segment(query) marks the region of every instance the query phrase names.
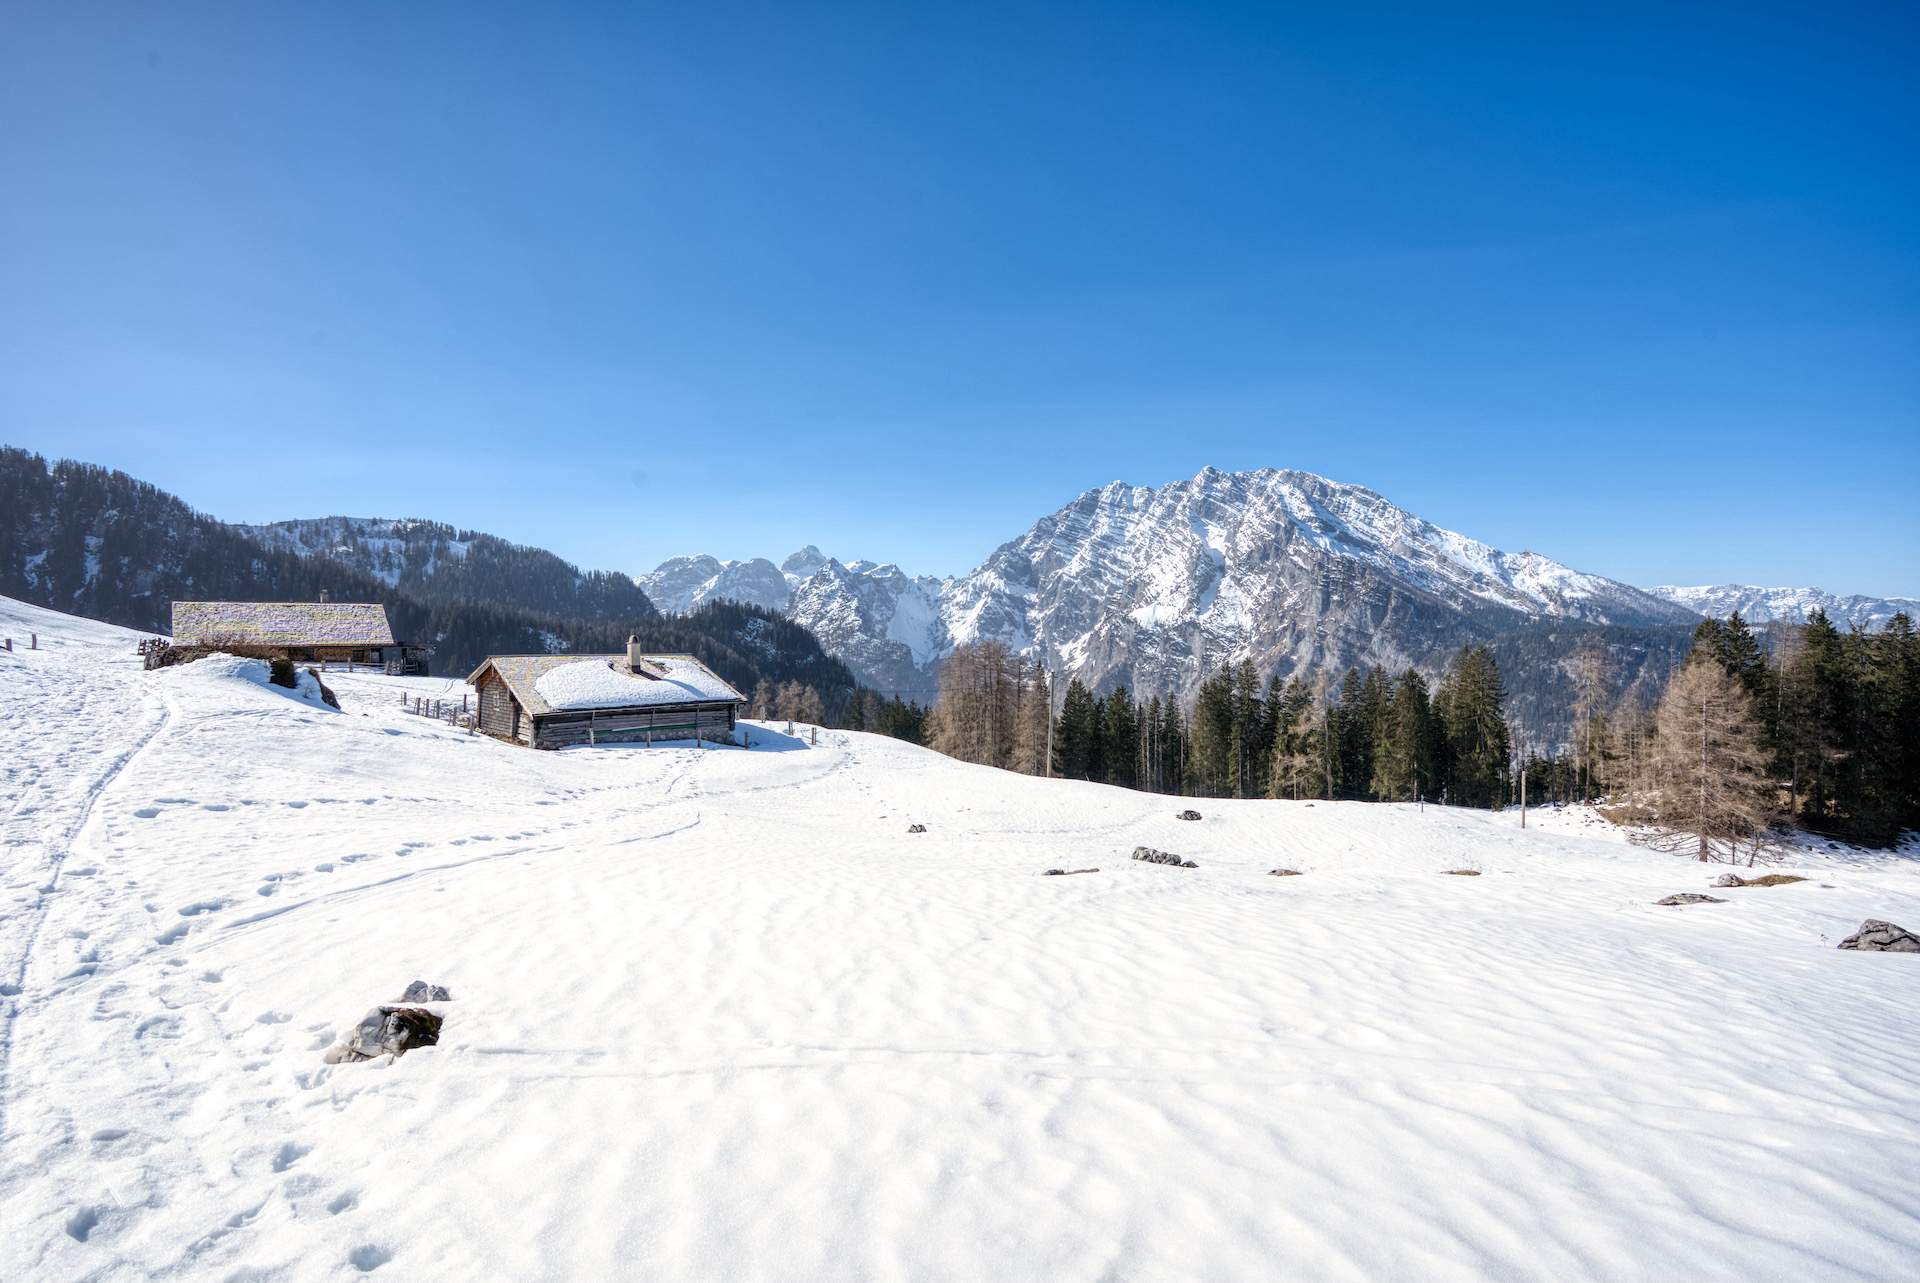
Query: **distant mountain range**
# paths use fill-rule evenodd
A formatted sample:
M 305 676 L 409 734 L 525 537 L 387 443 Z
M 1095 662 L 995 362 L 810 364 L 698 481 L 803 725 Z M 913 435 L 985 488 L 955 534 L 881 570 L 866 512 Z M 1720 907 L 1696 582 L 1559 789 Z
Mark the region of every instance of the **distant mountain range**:
M 662 618 L 630 577 L 612 572 L 583 572 L 549 552 L 427 521 L 329 518 L 254 526 L 233 526 L 195 511 L 176 497 L 119 472 L 0 446 L 0 595 L 153 633 L 167 632 L 173 600 L 313 600 L 324 591 L 336 600 L 381 602 L 401 638 L 432 644 L 434 673 L 463 676 L 489 654 L 618 650 L 633 632 L 651 649 L 692 652 L 737 686 L 796 681 L 819 690 L 828 709 L 842 705 L 856 679 L 804 627 L 721 601 L 690 614 Z
M 958 645 L 992 637 L 1101 692 L 1123 682 L 1140 694 L 1187 699 L 1219 665 L 1249 660 L 1263 673 L 1335 680 L 1350 667 L 1418 668 L 1436 677 L 1460 645 L 1490 645 L 1509 677 L 1514 720 L 1536 744 L 1563 735 L 1570 693 L 1563 660 L 1586 637 L 1606 645 L 1622 684 L 1657 691 L 1703 614 L 1795 621 L 1819 607 L 1839 623 L 1883 624 L 1897 609 L 1920 614 L 1920 602 L 1739 586 L 1639 589 L 1526 552 L 1508 553 L 1426 522 L 1367 489 L 1292 470 L 1216 471 L 1153 488 L 1114 483 L 1085 493 L 1003 545 L 967 576 L 910 576 L 893 563 L 833 559 L 811 545 L 782 560 L 676 556 L 644 575 L 582 571 L 549 552 L 431 521 L 330 517 L 240 527 L 223 524 L 124 474 L 0 449 L 0 593 L 158 632 L 173 596 L 310 597 L 318 588 L 392 602 L 441 638 L 451 667 L 480 647 L 566 647 L 614 626 L 733 604 L 783 613 L 800 626 L 784 655 L 748 661 L 743 616 L 716 616 L 701 625 L 744 666 L 871 688 L 930 703 L 941 662 Z
M 1650 589 L 1651 593 L 1704 615 L 1724 619 L 1737 612 L 1749 623 L 1785 622 L 1802 623 L 1819 609 L 1842 630 L 1855 623 L 1878 630 L 1898 612 L 1920 620 L 1920 599 L 1867 597 L 1859 595 L 1839 596 L 1814 588 L 1766 588 L 1731 584 L 1715 586 L 1689 587 L 1661 586 Z
M 925 700 L 936 688 L 938 663 L 958 645 L 993 636 L 1100 690 L 1124 682 L 1140 694 L 1186 697 L 1219 665 L 1249 659 L 1263 672 L 1337 675 L 1352 666 L 1417 667 L 1436 675 L 1461 644 L 1486 644 L 1507 658 L 1517 718 L 1550 742 L 1566 701 L 1563 655 L 1589 635 L 1609 646 L 1622 681 L 1658 686 L 1702 615 L 1741 611 L 1756 622 L 1801 618 L 1817 604 L 1838 621 L 1882 622 L 1920 604 L 1899 599 L 1839 598 L 1813 590 L 1635 588 L 1528 552 L 1508 553 L 1433 525 L 1366 489 L 1295 471 L 1224 472 L 1212 468 L 1157 489 L 1117 483 L 1083 494 L 995 551 L 976 571 L 955 578 L 912 577 L 892 563 L 841 562 L 810 546 L 781 562 L 677 556 L 638 580 L 661 609 L 674 612 L 726 597 L 784 610 L 815 633 L 865 684 Z

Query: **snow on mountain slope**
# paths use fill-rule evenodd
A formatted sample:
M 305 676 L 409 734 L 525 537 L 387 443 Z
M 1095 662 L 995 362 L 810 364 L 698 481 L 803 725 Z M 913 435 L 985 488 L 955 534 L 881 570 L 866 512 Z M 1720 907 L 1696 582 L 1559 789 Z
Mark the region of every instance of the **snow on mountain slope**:
M 1649 901 L 1706 885 L 1711 870 L 1593 835 L 1518 829 L 1512 815 L 1392 806 L 1207 801 L 1202 824 L 1180 824 L 1168 799 L 969 766 L 881 737 L 823 730 L 818 748 L 759 726 L 752 751 L 641 747 L 533 753 L 400 713 L 403 695 L 452 689 L 444 680 L 339 675 L 344 714 L 322 714 L 202 664 L 142 674 L 130 635 L 0 601 L 8 632 L 41 631 L 48 650 L 0 652 L 9 1020 L 0 1029 L 0 1210 L 9 1279 L 323 1279 L 371 1269 L 422 1279 L 1069 1279 L 1902 1278 L 1920 1274 L 1920 1223 L 1908 1177 L 1920 1152 L 1920 965 L 1907 956 L 1834 950 L 1865 916 L 1920 923 L 1912 858 L 1867 856 L 1805 868 L 1815 880 L 1676 911 Z M 322 1065 L 333 1037 L 416 978 L 451 987 L 442 1042 L 389 1064 Z M 1195 870 L 1127 861 L 1140 842 L 1188 855 Z
M 994 637 L 1100 689 L 1123 681 L 1145 694 L 1188 694 L 1222 662 L 1251 658 L 1267 673 L 1378 664 L 1401 668 L 1504 630 L 1550 621 L 1639 626 L 1696 622 L 1692 610 L 1623 584 L 1574 570 L 1532 552 L 1506 553 L 1408 514 L 1369 490 L 1294 471 L 1227 473 L 1209 467 L 1191 479 L 1156 488 L 1114 484 L 1088 492 L 1000 548 L 980 567 L 958 580 L 907 576 L 895 566 L 831 561 L 810 546 L 781 568 L 796 585 L 786 609 L 868 684 L 884 690 L 931 692 L 936 664 L 956 645 Z M 713 592 L 724 564 L 706 557 L 665 562 L 656 575 L 685 574 L 689 592 Z M 657 601 L 667 591 L 642 578 Z
M 233 528 L 267 546 L 305 556 L 324 555 L 397 586 L 405 573 L 430 577 L 445 560 L 465 558 L 469 544 L 451 527 L 415 519 L 356 518 L 336 516 L 311 519 L 299 519 L 259 525 L 238 525 Z
M 1699 613 L 1723 619 L 1738 611 L 1749 623 L 1777 621 L 1802 623 L 1819 609 L 1841 630 L 1856 622 L 1871 629 L 1879 629 L 1897 613 L 1904 612 L 1912 618 L 1920 619 L 1920 601 L 1912 598 L 1878 598 L 1859 595 L 1839 596 L 1814 588 L 1766 588 L 1731 584 L 1712 586 L 1685 587 L 1665 585 L 1650 589 L 1650 593 Z
M 1340 672 L 1352 665 L 1403 668 L 1517 628 L 1552 621 L 1639 626 L 1692 622 L 1692 612 L 1623 584 L 1573 570 L 1534 553 L 1504 553 L 1404 512 L 1371 491 L 1298 472 L 1270 470 L 1230 474 L 1207 468 L 1194 478 L 1156 488 L 1114 484 L 1085 494 L 994 553 L 981 568 L 943 590 L 941 615 L 954 645 L 992 636 L 1100 689 L 1123 681 L 1140 693 L 1189 695 L 1221 663 L 1251 659 L 1263 673 Z
M 942 612 L 942 594 L 950 581 L 908 576 L 895 565 L 858 561 L 846 565 L 829 558 L 796 587 L 787 608 L 790 615 L 811 630 L 829 653 L 842 660 L 867 686 L 925 704 L 931 702 L 935 687 L 928 673 L 953 649 Z
M 746 561 L 722 561 L 707 555 L 673 557 L 649 573 L 633 578 L 659 610 L 682 615 L 712 600 L 733 600 L 773 610 L 785 610 L 792 592 L 792 583 L 768 559 L 756 558 Z

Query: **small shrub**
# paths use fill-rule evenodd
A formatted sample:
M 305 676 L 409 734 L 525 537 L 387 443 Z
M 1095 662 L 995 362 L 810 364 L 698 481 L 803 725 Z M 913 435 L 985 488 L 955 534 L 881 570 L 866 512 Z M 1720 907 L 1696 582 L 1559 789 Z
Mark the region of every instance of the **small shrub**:
M 270 672 L 269 681 L 273 684 L 290 689 L 297 688 L 297 676 L 292 661 L 284 656 L 275 656 L 270 661 Z
M 341 709 L 336 694 L 321 680 L 318 671 L 312 668 L 307 668 L 307 673 L 314 678 L 323 702 L 336 710 Z

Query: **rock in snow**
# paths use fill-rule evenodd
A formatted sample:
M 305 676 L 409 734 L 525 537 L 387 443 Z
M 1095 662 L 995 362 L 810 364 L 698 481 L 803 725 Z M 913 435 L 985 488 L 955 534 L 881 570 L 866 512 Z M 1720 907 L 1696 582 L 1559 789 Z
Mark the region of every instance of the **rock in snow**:
M 1746 885 L 1745 880 L 1735 873 L 1726 873 L 1717 878 L 1712 885 L 1716 887 L 1740 887 Z
M 1724 903 L 1724 899 L 1697 893 L 1680 893 L 1663 898 L 1655 903 L 1660 905 L 1675 906 L 1702 903 Z
M 1179 812 L 1176 818 L 1185 821 L 1200 821 L 1204 817 L 1198 812 L 1190 809 Z
M 443 1002 L 451 1000 L 450 992 L 443 986 L 431 985 L 424 981 L 416 980 L 409 985 L 398 1000 L 403 1003 L 432 1002 Z
M 441 1017 L 424 1008 L 383 1006 L 373 1008 L 335 1047 L 328 1050 L 323 1059 L 327 1064 L 350 1063 L 389 1054 L 396 1057 L 414 1048 L 436 1044 L 442 1023 Z
M 1903 952 L 1920 953 L 1920 938 L 1893 923 L 1881 920 L 1871 919 L 1864 921 L 1860 930 L 1840 943 L 1837 948 L 1849 950 Z
M 928 831 L 924 824 L 914 824 L 909 826 L 908 834 L 922 834 Z
M 1145 846 L 1139 846 L 1133 852 L 1131 858 L 1135 860 L 1184 868 L 1197 868 L 1197 864 L 1190 861 L 1184 861 L 1176 855 Z

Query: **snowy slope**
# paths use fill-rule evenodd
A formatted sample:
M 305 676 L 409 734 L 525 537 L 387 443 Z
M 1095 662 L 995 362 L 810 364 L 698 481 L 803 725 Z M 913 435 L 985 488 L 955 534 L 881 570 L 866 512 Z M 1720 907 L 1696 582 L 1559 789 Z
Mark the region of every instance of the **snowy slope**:
M 233 528 L 267 546 L 302 556 L 325 556 L 397 586 L 404 575 L 417 578 L 431 577 L 446 561 L 465 558 L 471 540 L 462 540 L 452 527 L 416 519 L 357 518 L 336 516 L 253 525 L 237 525 Z
M 760 727 L 752 751 L 630 748 L 533 753 L 399 713 L 404 695 L 450 689 L 442 680 L 329 675 L 346 711 L 323 713 L 207 664 L 143 675 L 127 633 L 0 602 L 6 632 L 38 628 L 49 649 L 0 655 L 7 893 L 0 1225 L 8 1279 L 472 1279 L 1869 1279 L 1919 1276 L 1920 958 L 1833 949 L 1867 915 L 1920 925 L 1915 861 L 1887 855 L 1814 865 L 1815 880 L 1676 911 L 1649 901 L 1706 885 L 1708 870 L 1586 831 L 1518 830 L 1514 816 L 1357 804 L 1201 803 L 1203 823 L 1177 822 L 1170 799 L 970 767 L 888 739 L 823 730 L 818 748 Z M 443 1043 L 390 1064 L 322 1065 L 333 1036 L 417 977 L 452 988 Z M 1139 842 L 1188 855 L 1191 871 L 1127 861 Z
M 1750 623 L 1778 621 L 1801 624 L 1817 610 L 1824 611 L 1830 620 L 1843 630 L 1853 623 L 1877 630 L 1900 611 L 1920 620 L 1920 600 L 1909 598 L 1879 598 L 1857 595 L 1839 596 L 1814 588 L 1763 588 L 1733 584 L 1710 586 L 1686 587 L 1665 585 L 1649 589 L 1651 593 L 1704 615 L 1724 619 L 1737 611 Z

